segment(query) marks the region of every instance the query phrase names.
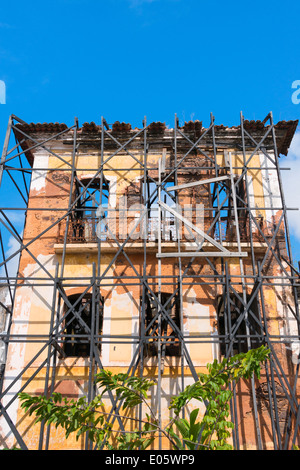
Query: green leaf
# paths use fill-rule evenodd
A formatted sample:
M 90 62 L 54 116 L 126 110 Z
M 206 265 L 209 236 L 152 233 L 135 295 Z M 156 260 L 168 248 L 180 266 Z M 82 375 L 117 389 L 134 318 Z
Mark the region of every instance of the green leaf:
M 236 355 L 230 358 L 225 358 L 220 362 L 214 360 L 212 364 L 207 365 L 208 374 L 199 373 L 199 380 L 188 386 L 180 393 L 171 399 L 170 409 L 174 411 L 176 418 L 173 424 L 176 432 L 171 427 L 167 432 L 174 446 L 180 449 L 194 449 L 198 440 L 201 430 L 201 441 L 198 449 L 232 449 L 227 441 L 234 426 L 229 419 L 229 403 L 232 396 L 229 386 L 233 381 L 237 381 L 242 378 L 250 378 L 255 374 L 259 377 L 262 364 L 267 360 L 270 351 L 262 345 L 260 348 Z M 155 382 L 146 378 L 131 376 L 123 373 L 113 374 L 109 371 L 103 370 L 94 378 L 99 387 L 99 394 L 89 404 L 86 397 L 81 397 L 77 400 L 67 398 L 58 393 L 54 393 L 50 398 L 43 396 L 32 396 L 24 392 L 19 394 L 22 409 L 30 415 L 35 415 L 36 421 L 44 421 L 49 424 L 53 423 L 57 427 L 61 426 L 64 430 L 67 439 L 72 432 L 76 432 L 76 439 L 87 433 L 89 439 L 99 445 L 105 440 L 107 449 L 115 448 L 108 439 L 113 435 L 120 450 L 137 449 L 146 449 L 153 441 L 157 426 L 157 421 L 154 416 L 146 415 L 142 430 L 116 434 L 116 430 L 112 428 L 112 423 L 106 422 L 106 416 L 101 411 L 103 394 L 108 391 L 114 392 L 117 403 L 121 405 L 127 416 L 127 410 L 134 409 L 137 405 L 147 401 L 149 391 Z M 197 421 L 199 408 L 192 410 L 188 419 L 179 418 L 180 411 L 192 400 L 208 403 L 205 415 L 202 420 Z

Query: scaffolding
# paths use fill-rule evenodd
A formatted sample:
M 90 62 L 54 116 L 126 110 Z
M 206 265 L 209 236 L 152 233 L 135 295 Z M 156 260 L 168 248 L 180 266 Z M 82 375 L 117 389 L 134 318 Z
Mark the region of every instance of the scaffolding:
M 248 385 L 256 448 L 290 449 L 298 442 L 300 413 L 298 392 L 299 358 L 299 312 L 298 299 L 299 271 L 294 267 L 287 217 L 288 209 L 283 192 L 278 144 L 281 150 L 296 130 L 297 122 L 274 124 L 272 112 L 262 121 L 248 122 L 241 113 L 239 126 L 230 129 L 216 125 L 212 114 L 207 128 L 197 121 L 180 126 L 176 114 L 173 129 L 167 129 L 163 123 L 148 123 L 145 117 L 141 128 L 133 129 L 125 123 L 108 124 L 103 117 L 100 124 L 84 124 L 80 130 L 77 118 L 72 126 L 54 124 L 33 126 L 12 115 L 9 119 L 0 166 L 1 198 L 1 289 L 5 294 L 0 303 L 5 321 L 1 334 L 1 416 L 19 448 L 28 449 L 26 435 L 20 428 L 13 410 L 19 394 L 43 371 L 42 391 L 50 394 L 56 389 L 59 360 L 76 352 L 87 358 L 88 370 L 85 389 L 88 400 L 92 400 L 97 392 L 94 379 L 96 373 L 104 367 L 101 348 L 105 345 L 131 344 L 132 354 L 126 373 L 143 376 L 148 373 L 145 359 L 155 358 L 157 415 L 160 423 L 163 419 L 163 378 L 168 356 L 173 358 L 180 390 L 185 386 L 187 374 L 196 382 L 199 368 L 194 362 L 191 346 L 199 348 L 208 345 L 225 357 L 265 344 L 271 351 L 270 359 L 264 366 L 263 385 L 253 378 Z M 96 206 L 109 198 L 109 172 L 116 172 L 109 164 L 119 154 L 129 156 L 133 163 L 117 171 L 139 172 L 140 193 L 134 193 L 142 203 L 141 210 L 132 209 L 130 229 L 124 237 L 114 229 L 116 221 Z M 138 330 L 130 334 L 109 334 L 102 328 L 105 320 L 103 290 L 117 285 L 129 290 L 138 288 L 140 297 Z M 31 334 L 13 327 L 17 290 L 25 286 L 52 291 L 49 307 L 49 331 Z M 51 171 L 48 165 L 34 166 L 34 154 L 39 148 L 62 164 L 54 169 L 69 190 L 62 205 L 36 207 L 30 191 L 32 180 Z M 191 335 L 185 328 L 184 295 L 191 284 L 209 292 L 216 303 L 218 327 L 214 332 L 206 331 Z M 92 275 L 67 276 L 64 269 L 69 250 L 93 243 Z M 269 206 L 264 197 L 260 206 L 253 203 L 253 172 L 265 172 L 266 180 L 276 178 L 279 190 L 275 204 L 270 191 Z M 245 434 L 239 393 L 235 389 L 231 403 L 232 437 L 234 449 L 245 449 Z M 31 248 L 48 233 L 60 257 L 53 274 Z M 6 362 L 11 350 L 35 343 L 34 353 L 17 375 L 12 376 Z M 180 211 L 187 194 L 205 206 L 201 226 Z M 22 235 L 29 213 L 50 213 L 46 223 L 40 225 L 39 233 L 25 240 Z M 270 291 L 281 294 L 287 312 L 280 329 L 273 326 L 279 322 L 269 310 Z M 38 268 L 39 276 L 11 272 L 12 261 L 21 259 L 24 253 Z M 78 166 L 78 155 L 88 147 L 94 149 L 101 161 L 96 168 Z M 40 424 L 38 449 L 49 449 L 51 428 Z M 111 415 L 107 420 L 116 421 L 123 431 L 124 424 L 118 415 L 119 407 L 110 394 Z M 49 144 L 56 141 L 70 149 L 71 158 L 67 159 Z M 19 246 L 12 252 L 5 250 L 8 237 Z M 128 267 L 128 274 L 112 269 L 118 262 Z M 101 260 L 107 253 L 107 243 L 111 249 L 109 262 L 103 267 Z M 16 197 L 4 198 L 8 188 L 13 188 Z M 71 297 L 67 293 L 69 286 L 81 292 Z M 95 181 L 100 189 L 99 200 L 94 199 Z M 262 212 L 271 214 L 268 223 L 260 216 Z M 138 229 L 144 236 L 137 242 L 134 235 Z M 150 223 L 155 223 L 154 235 L 149 236 Z M 92 449 L 87 437 L 82 448 Z M 266 163 L 257 166 L 258 153 Z M 174 270 L 167 273 L 166 264 L 172 263 Z M 156 263 L 154 271 L 148 272 L 154 258 Z M 163 449 L 162 436 L 159 436 L 158 448 Z M 160 157 L 150 160 L 151 150 Z M 2 436 L 2 447 L 6 445 L 6 436 Z M 89 321 L 84 315 L 88 307 Z M 267 425 L 263 411 L 269 416 Z M 185 234 L 179 232 L 183 223 Z M 88 178 L 78 176 L 86 173 Z

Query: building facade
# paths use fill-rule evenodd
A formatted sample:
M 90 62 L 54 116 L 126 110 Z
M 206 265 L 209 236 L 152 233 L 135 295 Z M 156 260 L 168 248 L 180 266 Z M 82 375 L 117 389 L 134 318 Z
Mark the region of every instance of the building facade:
M 198 373 L 206 371 L 207 363 L 266 344 L 271 350 L 271 360 L 264 365 L 261 378 L 238 383 L 231 405 L 233 425 L 232 442 L 235 449 L 289 449 L 298 439 L 298 392 L 297 373 L 299 349 L 299 316 L 297 294 L 298 273 L 294 266 L 290 245 L 287 218 L 279 161 L 286 155 L 297 126 L 296 121 L 274 123 L 271 112 L 264 121 L 246 121 L 241 114 L 240 125 L 233 127 L 216 125 L 213 117 L 206 128 L 197 120 L 180 126 L 176 117 L 173 129 L 160 122 L 148 124 L 145 118 L 140 129 L 118 122 L 85 123 L 80 127 L 77 120 L 69 127 L 64 124 L 28 124 L 11 116 L 1 162 L 2 187 L 5 191 L 5 172 L 13 177 L 15 189 L 22 197 L 24 204 L 20 207 L 5 202 L 1 207 L 3 228 L 19 242 L 15 255 L 18 260 L 18 276 L 9 272 L 10 257 L 5 256 L 2 263 L 3 287 L 8 294 L 2 302 L 2 321 L 1 446 L 10 448 L 15 445 L 31 449 L 89 449 L 89 441 L 70 438 L 65 442 L 62 430 L 33 424 L 33 418 L 21 411 L 18 393 L 24 391 L 34 394 L 61 392 L 64 396 L 75 398 L 85 395 L 91 400 L 97 392 L 93 377 L 101 368 L 154 378 L 156 383 L 150 398 L 150 405 L 163 427 L 171 420 L 170 398 L 197 379 Z M 24 225 L 21 237 L 14 229 L 14 214 L 24 214 Z M 169 442 L 159 436 L 154 448 L 168 449 Z M 115 410 L 113 400 L 106 396 L 107 410 Z M 192 403 L 186 413 L 200 404 Z

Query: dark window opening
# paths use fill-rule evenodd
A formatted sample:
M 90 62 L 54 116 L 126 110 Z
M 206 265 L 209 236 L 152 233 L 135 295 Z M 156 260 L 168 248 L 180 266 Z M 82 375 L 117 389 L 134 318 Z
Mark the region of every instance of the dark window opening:
M 224 305 L 224 297 L 219 295 L 218 300 L 217 312 L 218 316 L 218 331 L 220 338 L 220 349 L 221 355 L 226 355 L 226 344 L 229 345 L 230 341 L 229 336 L 233 334 L 234 338 L 232 352 L 234 354 L 248 351 L 248 343 L 250 343 L 250 348 L 257 348 L 263 344 L 263 335 L 262 326 L 259 317 L 258 298 L 254 298 L 248 308 L 246 318 L 241 319 L 245 309 L 242 303 L 237 297 L 232 294 L 229 299 L 230 306 L 227 305 L 227 296 L 225 300 L 225 308 Z M 251 296 L 247 295 L 247 304 L 249 301 Z
M 72 226 L 73 232 L 72 236 L 76 241 L 83 242 L 94 241 L 96 238 L 96 231 L 99 218 L 97 214 L 97 210 L 100 205 L 103 209 L 101 216 L 103 217 L 107 217 L 107 213 L 109 193 L 109 182 L 103 177 L 102 186 L 102 191 L 100 191 L 101 180 L 99 176 L 93 179 L 89 178 L 84 178 L 76 182 L 75 199 L 79 198 L 77 201 L 75 210 L 73 214 Z M 106 229 L 103 223 L 101 226 L 101 233 L 106 239 Z
M 145 355 L 149 357 L 158 356 L 159 335 L 161 337 L 161 352 L 162 356 L 180 356 L 181 349 L 176 328 L 171 324 L 170 319 L 171 319 L 179 330 L 180 326 L 180 318 L 179 297 L 176 295 L 172 297 L 172 295 L 167 293 L 161 293 L 161 304 L 167 314 L 167 317 L 161 313 L 161 321 L 159 325 L 159 318 L 158 314 L 161 309 L 156 299 L 150 294 L 146 295 L 145 310 L 145 336 L 147 337 L 145 349 Z M 162 331 L 159 333 L 159 329 Z
M 241 239 L 246 240 L 248 239 L 249 230 L 248 223 L 247 199 L 246 188 L 246 181 L 242 178 L 235 188 L 236 194 L 237 211 L 238 215 L 239 225 L 239 230 Z
M 65 317 L 64 322 L 63 350 L 66 357 L 86 357 L 90 355 L 90 339 L 93 334 L 101 336 L 103 319 L 103 299 L 101 298 L 98 304 L 95 301 L 95 312 L 92 311 L 92 298 L 91 294 L 86 294 L 81 298 L 81 294 L 75 294 L 68 297 L 68 304 L 65 304 L 64 313 Z M 91 331 L 92 325 L 92 317 L 94 314 L 94 332 Z M 97 341 L 100 347 L 100 340 L 96 340 Z
M 169 212 L 161 208 L 161 221 L 160 225 L 158 220 L 159 216 L 159 205 L 158 188 L 156 182 L 147 178 L 146 185 L 143 181 L 141 184 L 141 190 L 142 200 L 144 200 L 144 195 L 148 213 L 147 211 L 148 227 L 148 237 L 150 241 L 156 241 L 158 238 L 158 232 L 160 229 L 162 240 L 168 241 L 177 240 L 175 222 L 175 216 Z M 174 182 L 165 182 L 161 188 L 161 202 L 176 210 L 175 197 L 174 192 L 167 192 L 174 186 Z
M 229 181 L 219 183 L 215 183 L 211 184 L 211 188 L 213 209 L 213 219 L 218 218 L 214 225 L 215 229 L 214 236 L 216 240 L 227 241 L 236 241 L 236 228 L 233 197 L 231 185 Z M 236 203 L 238 218 L 238 224 L 241 240 L 247 240 L 249 231 L 248 224 L 247 199 L 245 180 L 242 178 L 235 186 Z

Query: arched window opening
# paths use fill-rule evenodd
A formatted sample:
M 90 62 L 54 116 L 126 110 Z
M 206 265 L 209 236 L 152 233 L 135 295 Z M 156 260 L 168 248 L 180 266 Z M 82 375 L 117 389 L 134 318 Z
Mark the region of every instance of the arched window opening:
M 109 184 L 103 175 L 102 188 L 101 187 L 101 179 L 100 176 L 93 179 L 89 178 L 83 178 L 76 182 L 75 198 L 77 199 L 76 207 L 72 215 L 72 240 L 78 242 L 93 242 L 97 240 L 97 234 L 96 230 L 99 219 L 97 215 L 97 210 L 100 206 L 103 208 L 102 215 L 107 217 L 107 213 L 109 193 Z M 104 225 L 102 225 L 103 234 L 101 234 L 101 239 L 106 237 L 106 230 Z
M 230 294 L 229 299 L 229 305 L 227 297 L 224 300 L 224 296 L 218 296 L 217 302 L 218 332 L 220 336 L 220 351 L 221 355 L 226 355 L 226 345 L 229 345 L 230 341 L 230 336 L 233 337 L 233 341 L 232 354 L 237 354 L 243 352 L 247 352 L 250 344 L 250 348 L 256 348 L 262 345 L 263 341 L 263 331 L 262 324 L 259 318 L 259 313 L 258 300 L 256 296 L 248 306 L 246 314 L 244 305 L 234 294 Z M 247 305 L 250 301 L 250 295 L 247 295 Z
M 94 336 L 101 335 L 103 322 L 103 298 L 93 304 L 92 294 L 85 294 L 83 297 L 82 294 L 75 294 L 68 296 L 68 302 L 64 303 L 64 317 L 63 343 L 62 347 L 65 357 L 86 357 L 90 355 L 90 351 L 91 339 L 94 343 L 98 343 L 98 348 L 100 352 L 100 339 Z
M 181 351 L 180 344 L 178 337 L 178 329 L 180 329 L 180 307 L 178 295 L 174 295 L 167 293 L 161 293 L 161 306 L 156 299 L 158 294 L 154 296 L 148 293 L 146 297 L 145 308 L 145 334 L 146 338 L 145 355 L 149 357 L 157 356 L 159 344 L 161 345 L 161 353 L 162 357 L 167 356 L 180 356 Z

